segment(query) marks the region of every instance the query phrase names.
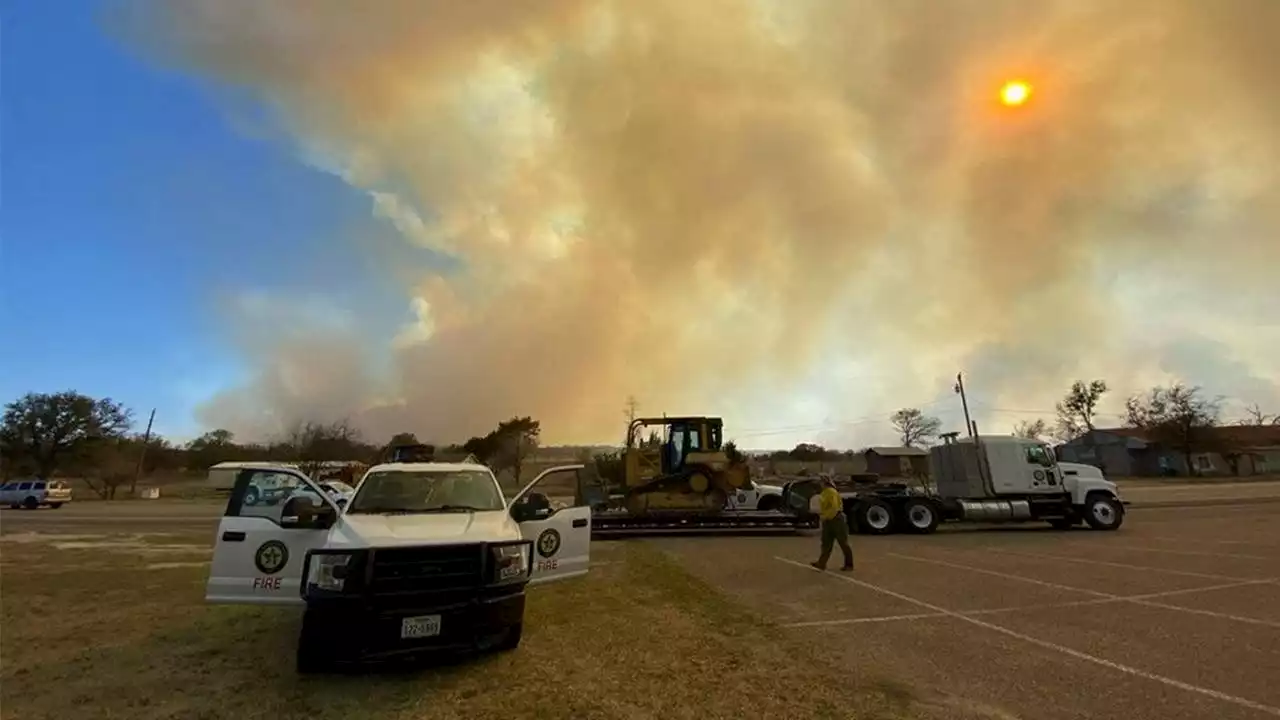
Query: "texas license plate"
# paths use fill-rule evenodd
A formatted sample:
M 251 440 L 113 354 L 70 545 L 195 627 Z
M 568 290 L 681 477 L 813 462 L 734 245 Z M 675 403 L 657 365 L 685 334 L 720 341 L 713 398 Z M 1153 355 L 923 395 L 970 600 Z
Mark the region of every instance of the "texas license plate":
M 409 639 L 433 637 L 440 634 L 441 624 L 441 615 L 429 615 L 402 618 L 401 639 Z

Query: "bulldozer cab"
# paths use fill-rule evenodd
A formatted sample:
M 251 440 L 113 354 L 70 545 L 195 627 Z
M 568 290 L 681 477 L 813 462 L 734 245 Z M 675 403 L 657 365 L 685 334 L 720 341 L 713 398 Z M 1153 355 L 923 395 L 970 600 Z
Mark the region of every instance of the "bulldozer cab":
M 721 418 L 693 417 L 674 417 L 670 418 L 643 418 L 632 421 L 628 430 L 626 449 L 626 485 L 637 485 L 657 477 L 673 475 L 681 471 L 691 453 L 719 452 L 722 448 L 723 424 Z

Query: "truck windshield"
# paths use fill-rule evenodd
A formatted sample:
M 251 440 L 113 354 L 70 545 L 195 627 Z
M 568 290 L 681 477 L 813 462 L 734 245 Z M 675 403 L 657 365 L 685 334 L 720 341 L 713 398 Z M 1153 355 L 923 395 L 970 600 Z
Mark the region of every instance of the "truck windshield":
M 361 483 L 347 510 L 347 514 L 370 513 L 412 513 L 490 511 L 505 509 L 503 498 L 491 475 L 482 471 L 466 470 L 444 471 L 388 471 L 369 474 Z

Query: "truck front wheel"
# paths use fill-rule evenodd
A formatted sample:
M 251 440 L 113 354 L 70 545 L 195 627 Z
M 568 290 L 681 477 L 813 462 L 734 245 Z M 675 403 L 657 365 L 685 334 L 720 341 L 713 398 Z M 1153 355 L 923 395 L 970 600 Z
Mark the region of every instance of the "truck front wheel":
M 1124 514 L 1123 506 L 1115 498 L 1103 493 L 1091 493 L 1086 499 L 1083 511 L 1085 520 L 1092 529 L 1112 531 L 1116 530 L 1122 525 Z
M 328 630 L 329 626 L 326 618 L 307 610 L 304 615 L 296 650 L 295 666 L 297 674 L 309 674 L 331 672 L 337 669 L 337 656 L 332 635 Z
M 522 636 L 522 623 L 517 623 L 506 630 L 501 640 L 496 645 L 494 649 L 499 652 L 504 652 L 516 650 L 521 642 Z

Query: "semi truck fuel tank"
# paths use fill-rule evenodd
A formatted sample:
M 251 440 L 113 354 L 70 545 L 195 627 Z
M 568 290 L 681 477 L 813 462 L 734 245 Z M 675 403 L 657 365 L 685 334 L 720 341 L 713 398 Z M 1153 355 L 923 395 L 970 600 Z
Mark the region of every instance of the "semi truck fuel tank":
M 982 501 L 964 500 L 957 500 L 964 520 L 978 522 L 995 522 L 1017 520 L 1027 520 L 1032 518 L 1030 503 L 1024 500 L 986 500 Z

